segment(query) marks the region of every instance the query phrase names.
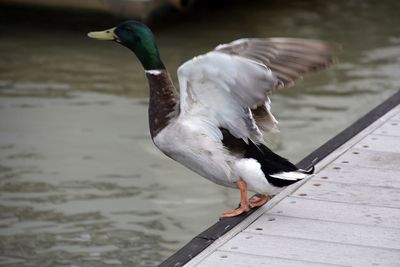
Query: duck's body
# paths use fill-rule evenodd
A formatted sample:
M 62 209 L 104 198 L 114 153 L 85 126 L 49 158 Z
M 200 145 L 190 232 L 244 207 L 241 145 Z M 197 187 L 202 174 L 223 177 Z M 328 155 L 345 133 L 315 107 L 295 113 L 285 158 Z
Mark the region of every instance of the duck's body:
M 260 160 L 253 159 L 258 149 L 267 157 L 274 155 L 271 151 L 261 151 L 263 144 L 258 144 L 259 148 L 253 149 L 258 146 L 248 139 L 249 145 L 241 139 L 233 137 L 228 130 L 220 127 L 218 120 L 212 117 L 208 106 L 193 100 L 191 109 L 185 112 L 179 109 L 176 100 L 176 96 L 168 74 L 165 70 L 154 70 L 146 72 L 149 80 L 151 89 L 149 111 L 150 132 L 154 143 L 163 153 L 204 177 L 213 182 L 223 186 L 237 188 L 236 182 L 242 178 L 247 184 L 248 190 L 262 194 L 275 194 L 288 185 L 308 176 L 303 171 L 287 179 L 281 179 L 287 182 L 271 182 L 274 178 L 267 174 L 278 174 L 286 170 L 291 171 L 298 170 L 286 160 L 280 157 L 265 167 L 273 170 L 263 172 Z M 170 103 L 166 106 L 152 105 L 151 102 L 161 103 L 157 98 L 163 94 L 163 103 Z M 272 168 L 281 162 L 287 165 L 285 170 L 281 167 L 276 170 Z M 165 92 L 162 94 L 152 93 L 153 90 L 157 92 Z M 156 79 L 159 85 L 153 85 Z M 162 83 L 162 89 L 157 88 Z
M 267 195 L 274 195 L 287 186 L 308 176 L 313 170 L 308 171 L 300 170 L 286 159 L 275 154 L 263 144 L 263 136 L 261 131 L 274 131 L 277 127 L 277 121 L 271 113 L 269 97 L 271 92 L 286 85 L 290 85 L 303 74 L 313 70 L 322 68 L 332 63 L 335 47 L 324 42 L 285 38 L 257 39 L 242 39 L 226 45 L 220 45 L 214 50 L 184 63 L 178 70 L 180 97 L 177 93 L 168 73 L 160 59 L 151 31 L 141 23 L 131 21 L 105 32 L 90 34 L 93 38 L 116 40 L 135 52 L 145 69 L 150 89 L 149 117 L 150 133 L 155 145 L 168 156 L 211 181 L 220 185 L 241 189 L 241 205 L 238 209 L 224 213 L 225 217 L 235 216 L 246 211 L 250 208 L 264 204 L 268 199 Z M 262 194 L 259 198 L 247 200 L 247 190 Z
M 274 195 L 289 185 L 308 176 L 304 171 L 292 174 L 292 177 L 282 178 L 276 178 L 263 171 L 261 162 L 253 158 L 249 154 L 250 149 L 250 145 L 246 145 L 249 149 L 237 154 L 232 153 L 230 149 L 223 144 L 222 140 L 216 140 L 211 136 L 206 128 L 198 125 L 198 121 L 191 120 L 180 115 L 175 121 L 170 124 L 156 136 L 153 140 L 156 146 L 169 157 L 179 162 L 188 168 L 209 180 L 217 184 L 227 187 L 238 188 L 236 182 L 241 179 L 247 184 L 247 190 L 258 193 L 268 195 Z M 281 174 L 284 170 L 279 170 L 274 174 Z M 270 155 L 263 153 L 266 157 Z M 291 170 L 295 172 L 297 168 Z

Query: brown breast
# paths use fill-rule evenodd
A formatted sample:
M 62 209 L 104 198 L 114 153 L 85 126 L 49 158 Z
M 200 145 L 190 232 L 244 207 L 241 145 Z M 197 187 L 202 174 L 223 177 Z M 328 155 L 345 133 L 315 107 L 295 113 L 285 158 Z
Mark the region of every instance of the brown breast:
M 146 74 L 149 84 L 150 89 L 149 110 L 149 118 L 150 134 L 153 139 L 161 130 L 167 126 L 171 119 L 175 118 L 179 113 L 179 105 L 178 96 L 175 88 L 171 80 L 169 73 L 165 70 L 146 72 Z

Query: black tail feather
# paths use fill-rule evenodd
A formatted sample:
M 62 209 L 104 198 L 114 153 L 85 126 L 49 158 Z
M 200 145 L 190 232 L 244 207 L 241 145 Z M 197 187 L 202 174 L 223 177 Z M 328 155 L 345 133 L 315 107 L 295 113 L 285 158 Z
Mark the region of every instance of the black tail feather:
M 302 171 L 306 174 L 311 174 L 315 171 L 313 166 L 304 170 L 300 170 L 292 163 L 287 159 L 280 156 L 276 154 L 263 144 L 256 144 L 249 140 L 248 144 L 242 139 L 238 139 L 233 136 L 225 129 L 221 128 L 221 132 L 223 133 L 223 138 L 222 143 L 233 153 L 243 153 L 245 158 L 252 158 L 261 164 L 261 169 L 270 184 L 279 187 L 287 186 L 294 183 L 299 180 L 291 180 L 283 179 L 271 176 L 271 175 L 280 173 L 285 172 Z
M 252 158 L 258 161 L 261 165 L 261 169 L 270 184 L 278 187 L 282 187 L 290 185 L 298 181 L 299 180 L 287 180 L 273 177 L 269 175 L 285 172 L 298 171 L 298 169 L 295 165 L 285 158 L 278 155 L 273 152 L 263 144 L 255 144 L 250 141 L 247 147 L 245 155 L 246 158 Z
M 253 142 L 249 141 L 245 155 L 246 158 L 251 158 L 256 159 L 260 163 L 262 167 L 262 171 L 263 171 L 265 175 L 274 174 L 282 172 L 286 172 L 295 171 L 299 169 L 287 159 L 280 156 L 276 154 L 263 144 L 254 144 Z

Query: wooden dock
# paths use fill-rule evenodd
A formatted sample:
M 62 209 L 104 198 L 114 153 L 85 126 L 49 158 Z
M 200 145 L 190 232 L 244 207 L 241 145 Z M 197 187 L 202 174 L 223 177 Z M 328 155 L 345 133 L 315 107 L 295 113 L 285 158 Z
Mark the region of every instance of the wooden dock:
M 235 218 L 223 219 L 196 237 L 178 252 L 163 262 L 160 266 L 260 266 L 400 266 L 400 91 L 303 160 L 299 165 L 304 166 L 317 156 L 320 160 L 316 165 L 316 174 L 307 180 L 293 185 L 276 196 L 265 205 L 249 214 Z

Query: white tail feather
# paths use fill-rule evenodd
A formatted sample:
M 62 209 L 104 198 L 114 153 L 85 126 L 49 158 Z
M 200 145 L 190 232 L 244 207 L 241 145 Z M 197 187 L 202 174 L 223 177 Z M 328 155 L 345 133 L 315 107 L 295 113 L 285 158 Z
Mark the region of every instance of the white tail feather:
M 299 180 L 309 177 L 307 176 L 311 175 L 306 173 L 295 171 L 291 172 L 282 172 L 274 174 L 269 175 L 269 176 L 280 179 L 285 180 Z

